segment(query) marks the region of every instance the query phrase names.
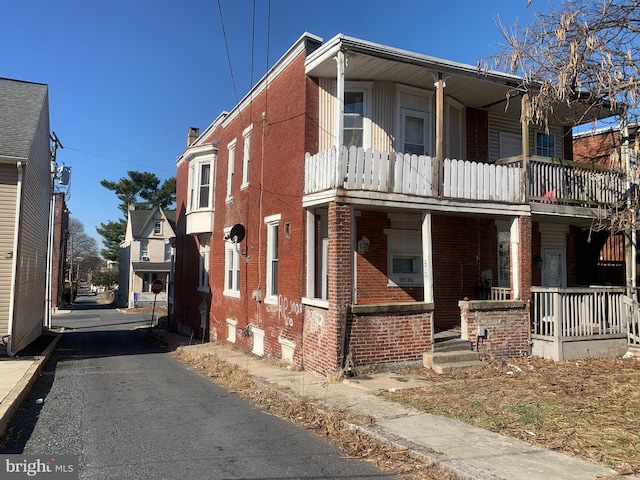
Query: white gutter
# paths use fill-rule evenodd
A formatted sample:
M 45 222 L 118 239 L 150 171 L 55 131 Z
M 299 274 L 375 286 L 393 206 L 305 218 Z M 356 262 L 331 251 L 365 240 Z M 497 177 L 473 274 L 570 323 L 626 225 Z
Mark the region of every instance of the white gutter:
M 12 358 L 17 352 L 12 352 L 12 340 L 13 326 L 15 318 L 15 310 L 16 280 L 18 259 L 19 231 L 22 203 L 21 205 L 23 176 L 23 165 L 22 161 L 16 161 L 17 172 L 18 170 L 16 201 L 16 210 L 14 226 L 14 240 L 12 256 L 12 277 L 9 300 L 8 323 L 8 332 L 9 338 L 7 344 L 7 354 Z

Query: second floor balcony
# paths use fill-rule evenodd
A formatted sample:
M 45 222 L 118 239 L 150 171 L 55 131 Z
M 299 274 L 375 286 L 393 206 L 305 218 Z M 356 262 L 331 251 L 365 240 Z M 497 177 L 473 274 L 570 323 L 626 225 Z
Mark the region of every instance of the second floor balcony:
M 305 195 L 331 190 L 355 190 L 393 194 L 403 194 L 435 198 L 482 202 L 495 202 L 515 204 L 540 203 L 597 208 L 602 205 L 613 206 L 623 205 L 628 191 L 628 177 L 622 172 L 594 165 L 535 156 L 528 157 L 525 168 L 521 157 L 500 160 L 494 164 L 447 159 L 440 161 L 432 157 L 389 152 L 382 152 L 369 149 L 343 147 L 339 152 L 332 148 L 314 155 L 307 154 L 305 162 Z

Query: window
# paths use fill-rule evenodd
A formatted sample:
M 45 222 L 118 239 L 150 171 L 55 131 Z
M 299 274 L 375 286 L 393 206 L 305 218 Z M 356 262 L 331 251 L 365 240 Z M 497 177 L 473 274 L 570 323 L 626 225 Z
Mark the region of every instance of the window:
M 188 201 L 189 211 L 193 211 L 201 209 L 210 209 L 212 206 L 211 176 L 212 172 L 212 164 L 211 159 L 203 159 L 191 162 L 189 176 L 189 199 Z
M 265 218 L 265 223 L 267 227 L 267 264 L 266 268 L 267 272 L 265 303 L 276 303 L 278 291 L 278 271 L 279 249 L 278 243 L 279 237 L 279 227 L 280 215 L 276 215 Z
M 160 220 L 156 220 L 154 221 L 154 225 L 153 234 L 156 235 L 160 235 L 162 232 L 162 223 Z
M 364 92 L 360 91 L 350 91 L 345 92 L 344 109 L 344 145 L 347 146 L 363 147 L 364 123 Z
M 141 241 L 140 244 L 140 256 L 142 260 L 147 260 L 149 259 L 148 246 L 148 242 L 146 241 Z
M 497 287 L 510 287 L 510 233 L 509 224 L 506 222 L 496 222 L 497 226 L 497 244 L 498 250 L 497 254 L 498 262 L 498 278 Z
M 413 111 L 406 109 L 402 109 L 401 114 L 403 142 L 402 148 L 404 153 L 423 155 L 428 152 L 427 137 L 427 130 L 428 118 L 426 112 Z
M 462 104 L 450 98 L 446 98 L 446 129 L 445 133 L 446 137 L 446 146 L 445 157 L 452 159 L 461 159 L 466 158 L 465 132 L 465 110 Z
M 389 285 L 400 286 L 423 286 L 422 263 L 422 252 L 421 235 L 420 231 L 401 229 L 384 229 L 387 235 L 388 255 L 388 281 Z
M 224 294 L 227 296 L 240 297 L 240 271 L 238 247 L 237 245 L 230 241 L 225 241 L 225 263 Z M 225 233 L 227 236 L 230 232 L 231 228 L 226 228 Z
M 228 144 L 228 160 L 227 183 L 227 201 L 232 199 L 233 195 L 233 181 L 234 173 L 235 155 L 235 151 L 236 141 L 234 140 Z
M 321 300 L 328 300 L 328 250 L 328 211 L 325 207 L 306 211 L 307 248 L 306 259 L 307 270 L 306 287 L 306 295 L 307 299 Z
M 210 240 L 209 236 L 203 236 L 198 238 L 200 243 L 199 250 L 200 255 L 199 264 L 199 273 L 198 290 L 205 291 L 209 291 L 209 271 L 210 249 Z
M 244 140 L 243 163 L 243 170 L 242 183 L 241 188 L 245 188 L 249 186 L 250 172 L 250 156 L 251 134 L 252 126 L 249 126 L 244 130 L 243 135 Z
M 540 132 L 536 132 L 536 155 L 547 157 L 555 157 L 555 139 L 553 134 L 547 134 Z

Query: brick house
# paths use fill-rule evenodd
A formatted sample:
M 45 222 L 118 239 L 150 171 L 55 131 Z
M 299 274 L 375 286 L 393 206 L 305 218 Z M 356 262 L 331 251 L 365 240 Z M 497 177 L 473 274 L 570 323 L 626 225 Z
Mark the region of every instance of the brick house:
M 324 43 L 318 37 L 305 33 L 231 111 L 221 113 L 204 132 L 190 128 L 186 149 L 177 162 L 177 206 L 174 328 L 212 340 L 225 341 L 256 354 L 273 356 L 324 374 L 343 368 L 347 358 L 359 365 L 422 360 L 423 353 L 433 351 L 443 331 L 457 336 L 479 351 L 504 357 L 532 353 L 561 359 L 581 354 L 578 346 L 609 353 L 624 349 L 623 321 L 614 315 L 621 303 L 628 277 L 609 275 L 598 262 L 598 244 L 588 230 L 596 207 L 607 200 L 593 182 L 608 182 L 607 194 L 617 198 L 625 191 L 624 179 L 617 171 L 599 171 L 572 161 L 571 125 L 552 120 L 548 131 L 520 122 L 519 78 L 501 73 L 478 73 L 477 68 L 340 35 Z M 558 106 L 559 119 L 580 113 Z M 580 317 L 594 303 L 603 307 Z

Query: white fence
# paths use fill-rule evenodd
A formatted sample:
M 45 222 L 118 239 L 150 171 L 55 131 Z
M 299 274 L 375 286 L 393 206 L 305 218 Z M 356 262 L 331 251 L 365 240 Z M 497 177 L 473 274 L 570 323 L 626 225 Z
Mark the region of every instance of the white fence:
M 640 346 L 640 303 L 629 297 L 625 296 L 623 299 L 624 305 L 626 311 L 627 325 L 627 336 L 629 345 Z
M 442 164 L 432 157 L 371 150 L 353 147 L 349 148 L 343 147 L 337 156 L 335 147 L 314 155 L 307 154 L 305 160 L 305 193 L 308 194 L 334 188 L 408 194 L 432 197 L 440 196 L 449 198 L 520 203 L 524 202 L 521 184 L 521 169 L 514 166 L 488 164 L 457 160 L 445 160 Z
M 561 288 L 531 287 L 532 296 L 531 311 L 532 334 L 556 338 L 585 337 L 625 334 L 626 330 L 626 311 L 623 306 L 624 288 L 615 287 Z

